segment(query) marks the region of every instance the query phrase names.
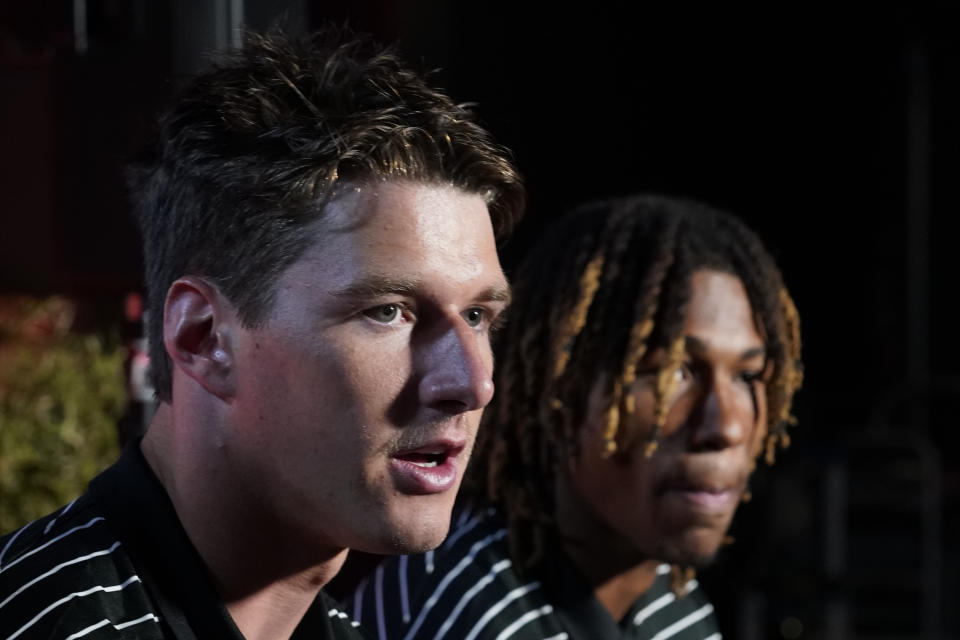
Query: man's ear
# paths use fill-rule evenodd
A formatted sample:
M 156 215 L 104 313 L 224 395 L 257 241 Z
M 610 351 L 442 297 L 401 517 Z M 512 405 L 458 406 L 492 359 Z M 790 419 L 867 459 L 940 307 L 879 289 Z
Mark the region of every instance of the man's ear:
M 198 277 L 184 277 L 175 281 L 168 290 L 165 302 L 163 324 L 164 345 L 174 367 L 187 375 L 212 394 L 224 400 L 231 398 L 235 391 L 232 337 L 238 320 L 232 306 L 216 287 Z

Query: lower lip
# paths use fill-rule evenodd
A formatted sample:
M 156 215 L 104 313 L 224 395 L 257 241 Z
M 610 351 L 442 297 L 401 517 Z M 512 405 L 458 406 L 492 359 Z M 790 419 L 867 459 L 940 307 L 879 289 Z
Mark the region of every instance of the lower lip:
M 425 467 L 400 458 L 391 458 L 391 471 L 397 483 L 399 489 L 404 493 L 418 495 L 426 495 L 442 493 L 452 489 L 456 486 L 458 471 L 455 458 L 449 455 L 443 463 L 432 467 Z
M 712 492 L 689 490 L 675 490 L 670 492 L 679 497 L 690 505 L 705 511 L 722 511 L 728 509 L 734 500 L 734 493 L 731 491 Z

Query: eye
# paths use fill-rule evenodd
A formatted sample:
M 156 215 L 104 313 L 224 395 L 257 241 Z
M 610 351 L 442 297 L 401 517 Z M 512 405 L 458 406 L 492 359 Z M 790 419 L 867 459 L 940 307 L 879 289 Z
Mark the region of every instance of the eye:
M 679 383 L 689 381 L 693 377 L 693 373 L 691 367 L 688 363 L 682 363 L 673 371 L 674 382 Z
M 374 321 L 383 324 L 395 324 L 399 321 L 404 320 L 405 313 L 405 309 L 402 305 L 395 303 L 388 303 L 364 310 L 363 314 Z
M 753 370 L 743 371 L 740 375 L 740 379 L 744 382 L 751 385 L 756 382 L 764 383 L 764 372 L 763 368 L 758 370 Z
M 485 309 L 477 307 L 469 308 L 462 314 L 464 319 L 470 327 L 477 327 L 481 325 L 485 319 L 487 314 Z

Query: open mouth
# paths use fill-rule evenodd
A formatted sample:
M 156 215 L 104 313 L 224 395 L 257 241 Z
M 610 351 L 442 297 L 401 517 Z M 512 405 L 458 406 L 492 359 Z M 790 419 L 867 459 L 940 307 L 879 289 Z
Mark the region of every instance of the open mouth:
M 423 468 L 433 468 L 443 464 L 449 456 L 449 450 L 433 452 L 411 452 L 398 455 L 397 458 L 416 465 Z
M 427 469 L 442 466 L 460 453 L 467 443 L 459 441 L 448 441 L 444 439 L 428 443 L 422 446 L 401 451 L 394 454 L 395 459 Z
M 466 446 L 465 441 L 436 441 L 416 448 L 398 452 L 393 455 L 391 468 L 399 487 L 402 492 L 416 495 L 442 493 L 455 487 L 459 474 L 458 456 Z

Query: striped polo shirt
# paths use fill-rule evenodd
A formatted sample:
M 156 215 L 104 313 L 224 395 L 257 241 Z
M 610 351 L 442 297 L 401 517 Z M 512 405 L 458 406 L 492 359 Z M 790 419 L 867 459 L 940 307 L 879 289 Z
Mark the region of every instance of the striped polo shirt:
M 438 550 L 424 554 L 385 559 L 344 604 L 353 619 L 361 622 L 368 632 L 382 640 L 593 640 L 597 639 L 692 640 L 717 640 L 721 638 L 711 604 L 695 579 L 688 582 L 686 596 L 680 599 L 670 591 L 669 565 L 661 565 L 652 587 L 635 602 L 620 623 L 612 618 L 568 559 L 561 554 L 537 578 L 523 577 L 513 570 L 505 538 L 507 532 L 503 521 L 494 508 L 466 508 L 455 514 L 451 534 Z
M 0 640 L 45 638 L 98 640 L 107 638 L 137 640 L 173 638 L 182 640 L 243 639 L 215 589 L 213 580 L 182 527 L 166 493 L 145 462 L 137 444 L 128 445 L 119 461 L 92 481 L 86 493 L 63 508 L 0 538 Z M 322 593 L 294 635 L 299 638 L 346 640 L 363 638 L 332 600 Z

